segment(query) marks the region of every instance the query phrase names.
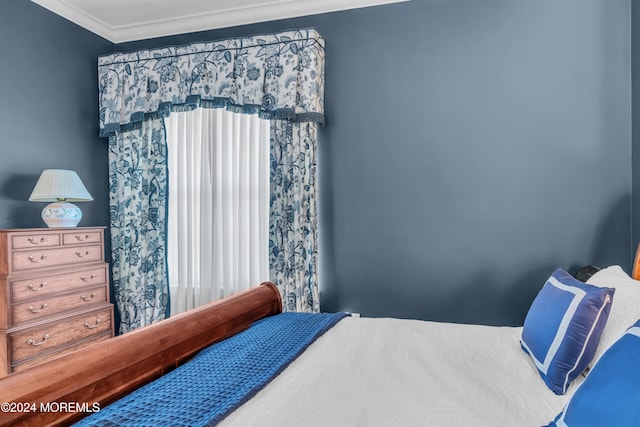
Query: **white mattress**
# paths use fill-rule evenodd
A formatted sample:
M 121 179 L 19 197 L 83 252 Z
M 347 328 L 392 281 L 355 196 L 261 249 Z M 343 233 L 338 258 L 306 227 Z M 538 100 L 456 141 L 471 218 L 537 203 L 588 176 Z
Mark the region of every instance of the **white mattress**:
M 579 381 L 573 384 L 565 396 L 557 396 L 545 386 L 529 357 L 520 349 L 521 328 L 454 324 L 396 319 L 345 318 L 313 344 L 295 361 L 259 393 L 224 420 L 220 426 L 341 426 L 461 426 L 465 427 L 482 426 L 545 426 L 559 413 Z

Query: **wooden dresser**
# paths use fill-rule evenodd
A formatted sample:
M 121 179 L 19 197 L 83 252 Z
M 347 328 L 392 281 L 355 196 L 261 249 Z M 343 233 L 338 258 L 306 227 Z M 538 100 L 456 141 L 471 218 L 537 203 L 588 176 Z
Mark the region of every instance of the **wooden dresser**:
M 87 345 L 113 336 L 113 307 L 109 300 L 109 282 L 108 265 L 104 260 L 104 227 L 96 228 L 68 228 L 6 229 L 0 231 L 0 377 L 46 361 Z

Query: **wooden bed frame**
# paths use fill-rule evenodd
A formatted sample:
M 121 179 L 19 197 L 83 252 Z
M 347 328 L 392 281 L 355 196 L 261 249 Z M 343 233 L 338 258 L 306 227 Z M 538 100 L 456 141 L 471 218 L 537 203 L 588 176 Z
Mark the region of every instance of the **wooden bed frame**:
M 0 403 L 5 405 L 0 410 L 0 425 L 25 426 L 48 426 L 67 425 L 82 418 L 87 414 L 75 411 L 78 407 L 92 410 L 94 404 L 101 408 L 184 363 L 204 347 L 240 332 L 259 319 L 280 313 L 283 309 L 279 291 L 273 283 L 266 282 L 253 288 L 140 329 L 86 347 L 61 357 L 0 379 Z M 640 244 L 634 260 L 632 277 L 640 281 Z M 65 407 L 70 404 L 77 407 Z
M 182 364 L 203 348 L 246 329 L 253 321 L 282 312 L 282 303 L 279 291 L 273 283 L 266 282 L 253 288 L 175 316 L 157 323 L 89 346 L 43 364 L 10 375 L 0 380 L 0 425 L 31 426 L 67 425 L 84 417 L 86 413 L 76 412 L 78 408 L 90 411 L 96 407 L 101 408 Z
M 633 265 L 632 270 L 632 275 L 631 277 L 635 280 L 640 280 L 640 243 L 637 248 Z

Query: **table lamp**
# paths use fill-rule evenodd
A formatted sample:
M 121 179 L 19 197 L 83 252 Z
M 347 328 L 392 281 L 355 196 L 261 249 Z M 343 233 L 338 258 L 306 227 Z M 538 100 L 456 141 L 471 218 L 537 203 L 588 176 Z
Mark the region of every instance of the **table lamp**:
M 77 206 L 69 202 L 76 202 L 93 201 L 92 197 L 75 171 L 58 169 L 48 169 L 43 171 L 35 186 L 28 201 L 39 202 L 53 202 L 44 207 L 41 215 L 44 222 L 50 227 L 76 227 L 82 217 L 82 211 Z

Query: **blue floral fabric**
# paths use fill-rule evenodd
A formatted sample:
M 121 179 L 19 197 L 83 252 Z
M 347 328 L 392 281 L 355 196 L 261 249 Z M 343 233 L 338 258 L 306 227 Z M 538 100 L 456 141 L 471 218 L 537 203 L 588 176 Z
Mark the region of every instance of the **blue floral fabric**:
M 112 266 L 115 300 L 121 316 L 120 332 L 124 333 L 166 318 L 169 302 L 166 256 L 167 153 L 163 120 L 147 120 L 138 129 L 120 133 L 109 137 L 110 226 L 112 246 Z
M 318 280 L 317 273 L 318 243 L 316 174 L 317 130 L 317 123 L 296 123 L 274 120 L 271 124 L 270 169 L 270 209 L 269 248 L 270 278 L 280 289 L 283 299 L 283 311 L 312 312 L 319 312 Z
M 101 137 L 135 126 L 147 117 L 164 117 L 177 108 L 226 107 L 233 111 L 259 114 L 264 118 L 324 123 L 324 41 L 313 28 L 268 35 L 264 35 L 125 53 L 119 53 L 98 57 L 98 72 Z

